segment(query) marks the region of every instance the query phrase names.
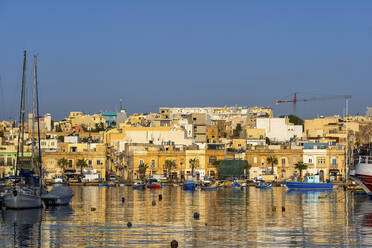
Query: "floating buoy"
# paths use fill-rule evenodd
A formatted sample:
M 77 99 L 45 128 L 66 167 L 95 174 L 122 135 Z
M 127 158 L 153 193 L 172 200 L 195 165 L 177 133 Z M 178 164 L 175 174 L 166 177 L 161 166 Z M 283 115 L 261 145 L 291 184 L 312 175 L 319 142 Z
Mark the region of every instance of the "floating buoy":
M 154 199 L 152 202 L 153 207 L 154 206 L 156 205 L 156 201 Z
M 158 197 L 160 202 L 162 199 L 162 194 L 158 194 L 160 195 Z
M 171 248 L 177 248 L 178 246 L 178 242 L 176 240 L 172 240 L 171 243 Z
M 121 200 L 123 204 L 125 201 L 125 197 L 122 197 Z
M 282 206 L 282 212 L 285 212 L 285 208 L 286 207 Z
M 272 206 L 272 211 L 275 212 L 276 210 L 276 206 Z
M 96 208 L 92 207 L 91 210 L 92 211 L 96 211 Z
M 127 225 L 127 227 L 132 227 L 132 223 L 130 222 L 128 222 Z
M 194 215 L 194 219 L 199 219 L 200 215 L 198 212 L 195 212 Z

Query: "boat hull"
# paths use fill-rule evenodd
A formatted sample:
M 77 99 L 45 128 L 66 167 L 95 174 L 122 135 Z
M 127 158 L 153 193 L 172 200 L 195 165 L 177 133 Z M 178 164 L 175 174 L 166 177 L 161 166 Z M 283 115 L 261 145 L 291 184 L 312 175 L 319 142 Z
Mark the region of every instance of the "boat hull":
M 183 189 L 188 191 L 192 191 L 195 190 L 196 184 L 193 182 L 187 182 L 183 184 Z
M 133 187 L 132 185 L 133 189 L 145 189 L 145 185 L 133 185 Z
M 314 183 L 296 182 L 285 182 L 286 187 L 291 190 L 332 190 L 333 188 L 333 184 L 331 183 Z
M 147 188 L 152 189 L 162 188 L 161 187 L 161 185 L 159 184 L 156 184 L 152 185 L 147 185 Z
M 49 206 L 68 205 L 70 202 L 73 196 L 74 196 L 72 190 L 67 186 L 56 186 L 52 188 L 52 189 L 49 193 L 45 194 L 42 195 L 41 198 L 45 204 Z
M 67 205 L 69 204 L 73 196 L 64 196 L 66 197 L 52 198 L 44 198 L 42 199 L 47 206 L 52 206 Z
M 5 195 L 4 194 L 3 202 L 4 206 L 8 209 L 22 209 L 39 208 L 42 206 L 42 202 L 40 197 L 36 195 L 33 195 L 23 194 L 19 192 L 18 191 L 16 195 L 11 192 Z

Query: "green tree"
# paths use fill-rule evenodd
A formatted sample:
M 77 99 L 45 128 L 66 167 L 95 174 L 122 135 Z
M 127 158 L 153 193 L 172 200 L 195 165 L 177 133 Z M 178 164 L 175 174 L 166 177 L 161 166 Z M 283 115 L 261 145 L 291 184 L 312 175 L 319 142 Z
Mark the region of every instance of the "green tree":
M 4 131 L 0 130 L 0 137 L 4 137 Z
M 278 160 L 277 158 L 273 156 L 269 156 L 268 158 L 267 156 L 267 161 L 270 165 L 271 163 L 271 173 L 274 174 L 274 163 L 275 165 L 278 164 Z
M 199 160 L 196 158 L 192 158 L 194 159 L 190 159 L 189 162 L 191 166 L 192 172 L 192 176 L 194 176 L 194 170 L 199 167 Z
M 176 162 L 172 160 L 168 160 L 168 158 L 165 162 L 164 167 L 167 171 L 167 175 L 168 179 L 171 172 L 172 169 L 176 169 L 177 167 Z
M 55 131 L 58 132 L 62 132 L 62 129 L 59 123 L 57 126 L 56 124 Z
M 79 166 L 81 170 L 81 175 L 83 175 L 83 168 L 87 167 L 88 165 L 85 159 L 78 159 L 76 164 L 78 168 Z
M 239 137 L 242 130 L 241 124 L 239 122 L 236 127 L 233 131 L 233 136 L 235 137 Z
M 64 158 L 59 159 L 57 162 L 58 165 L 64 170 L 67 164 L 68 164 L 68 160 L 63 157 Z
M 148 167 L 147 163 L 140 163 L 138 167 L 138 172 L 140 176 L 141 180 L 143 180 L 146 174 L 146 170 L 147 170 L 149 166 Z
M 302 171 L 307 169 L 308 165 L 307 167 L 307 164 L 306 164 L 301 161 L 297 162 L 295 165 L 295 169 L 298 169 L 300 172 L 300 178 L 302 178 Z
M 300 118 L 297 116 L 290 114 L 292 115 L 289 115 L 287 116 L 290 123 L 293 123 L 295 125 L 302 125 L 302 126 L 304 125 L 304 121 Z M 281 116 L 280 117 L 280 118 L 284 118 L 285 116 L 283 115 Z

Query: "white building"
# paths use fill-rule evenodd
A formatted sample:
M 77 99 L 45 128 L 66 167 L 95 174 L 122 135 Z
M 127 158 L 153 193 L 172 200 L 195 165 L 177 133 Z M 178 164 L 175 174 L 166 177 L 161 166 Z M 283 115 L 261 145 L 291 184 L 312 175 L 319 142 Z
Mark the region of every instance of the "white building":
M 125 131 L 125 138 L 120 140 L 115 140 L 120 143 L 118 143 L 119 150 L 121 151 L 126 143 L 148 144 L 159 145 L 173 145 L 178 146 L 185 145 L 187 146 L 193 143 L 193 138 L 187 138 L 185 130 L 181 128 L 169 127 L 126 127 L 124 133 Z
M 294 125 L 290 123 L 289 122 L 287 118 L 260 118 L 256 119 L 256 128 L 261 129 L 265 129 L 266 135 L 271 141 L 283 142 L 290 141 L 291 138 L 301 138 L 302 136 L 303 129 L 302 125 Z

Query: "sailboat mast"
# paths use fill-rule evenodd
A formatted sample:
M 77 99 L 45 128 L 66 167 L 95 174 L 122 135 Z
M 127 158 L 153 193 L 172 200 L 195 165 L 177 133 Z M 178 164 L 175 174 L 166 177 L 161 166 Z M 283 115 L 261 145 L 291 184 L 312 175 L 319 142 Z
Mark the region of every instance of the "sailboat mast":
M 38 152 L 39 158 L 38 156 L 39 166 L 39 183 L 41 189 L 42 183 L 42 160 L 41 151 L 40 132 L 39 111 L 39 102 L 38 91 L 37 72 L 37 65 L 36 56 L 34 56 L 34 72 L 35 82 L 36 100 L 36 116 L 37 120 L 38 138 Z
M 23 166 L 24 145 L 24 125 L 25 105 L 25 88 L 26 74 L 26 49 L 24 52 L 23 68 L 22 81 L 21 101 L 20 112 L 20 120 L 18 136 L 17 149 L 17 153 L 16 162 L 13 167 L 14 175 L 18 174 L 17 173 L 18 165 L 17 167 L 18 162 L 20 162 L 21 166 Z M 19 161 L 19 153 L 21 153 L 21 155 L 22 159 Z
M 35 129 L 36 111 L 36 105 L 35 101 L 36 95 L 36 56 L 34 56 L 33 76 L 33 89 L 32 108 L 32 154 L 31 165 L 32 169 L 34 169 L 34 165 L 35 147 Z

